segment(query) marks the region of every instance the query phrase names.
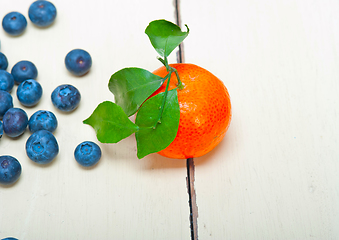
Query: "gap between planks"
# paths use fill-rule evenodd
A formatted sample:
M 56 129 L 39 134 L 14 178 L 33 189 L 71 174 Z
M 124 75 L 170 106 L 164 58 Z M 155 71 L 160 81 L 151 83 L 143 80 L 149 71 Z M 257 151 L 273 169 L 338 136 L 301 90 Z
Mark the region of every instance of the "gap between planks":
M 189 197 L 189 205 L 190 213 L 189 217 L 190 223 L 191 236 L 191 240 L 198 240 L 198 228 L 197 224 L 198 212 L 198 208 L 196 202 L 196 196 L 194 184 L 195 180 L 195 172 L 194 159 L 189 157 L 186 161 L 187 171 L 187 175 L 186 179 L 187 183 L 187 189 Z M 176 24 L 180 27 L 181 27 L 180 5 L 180 0 L 174 0 Z M 184 52 L 183 43 L 179 44 L 179 49 L 177 53 L 177 62 L 180 63 L 184 63 Z
M 186 176 L 187 184 L 187 189 L 189 197 L 190 218 L 191 238 L 191 240 L 198 240 L 198 235 L 197 228 L 198 228 L 197 224 L 198 212 L 198 208 L 196 202 L 196 196 L 194 184 L 195 178 L 195 172 L 194 159 L 192 158 L 188 158 L 186 163 L 187 167 L 187 178 Z

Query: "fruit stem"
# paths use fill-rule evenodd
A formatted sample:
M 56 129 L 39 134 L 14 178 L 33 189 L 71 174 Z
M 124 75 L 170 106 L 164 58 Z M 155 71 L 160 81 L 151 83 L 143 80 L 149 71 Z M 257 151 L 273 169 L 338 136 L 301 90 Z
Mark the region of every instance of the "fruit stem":
M 163 115 L 164 108 L 166 101 L 168 93 L 168 91 L 171 75 L 173 71 L 171 68 L 169 73 L 167 82 L 166 87 L 164 94 L 164 95 L 161 106 L 160 107 L 159 106 L 160 110 L 157 120 L 152 128 L 155 129 L 156 129 L 157 125 L 161 123 L 162 113 Z
M 181 90 L 184 88 L 184 84 L 182 82 L 176 69 L 172 67 L 171 68 L 173 72 L 175 72 L 178 82 L 177 85 L 178 89 Z
M 176 69 L 170 66 L 169 67 L 168 61 L 166 56 L 165 55 L 164 59 L 163 59 L 159 57 L 156 58 L 165 66 L 167 71 L 171 73 L 168 74 L 170 75 L 174 72 L 176 75 L 178 81 L 177 85 L 179 90 L 182 90 L 184 88 L 184 84 L 182 82 Z
M 184 85 L 180 79 L 179 75 L 176 69 L 170 66 L 169 67 L 168 61 L 166 56 L 165 55 L 164 59 L 157 57 L 158 60 L 165 66 L 167 71 L 168 71 L 168 75 L 164 79 L 168 78 L 167 81 L 166 88 L 164 94 L 164 95 L 161 106 L 160 107 L 159 106 L 160 110 L 157 120 L 153 126 L 151 127 L 154 129 L 156 129 L 157 125 L 161 123 L 161 120 L 168 93 L 169 84 L 170 82 L 171 76 L 173 72 L 175 73 L 178 81 L 177 86 L 179 90 L 182 90 L 184 87 Z

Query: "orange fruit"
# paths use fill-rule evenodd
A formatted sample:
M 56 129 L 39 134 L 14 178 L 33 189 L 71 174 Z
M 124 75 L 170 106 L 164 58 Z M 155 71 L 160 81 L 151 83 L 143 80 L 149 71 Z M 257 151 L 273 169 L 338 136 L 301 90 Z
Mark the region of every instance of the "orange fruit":
M 181 63 L 177 64 L 171 64 L 169 65 L 177 70 L 180 78 L 184 85 L 182 90 L 177 89 L 180 112 L 179 128 L 176 136 L 173 142 L 166 148 L 158 153 L 163 156 L 171 158 L 184 159 L 201 156 L 209 152 L 218 145 L 225 135 L 230 123 L 231 117 L 231 106 L 230 97 L 227 89 L 223 83 L 218 78 L 208 71 L 196 65 Z M 156 75 L 164 78 L 167 74 L 166 68 L 163 66 L 153 72 Z M 178 82 L 175 74 L 173 73 L 170 81 L 169 90 L 174 89 Z M 165 91 L 167 80 L 164 83 L 152 96 Z

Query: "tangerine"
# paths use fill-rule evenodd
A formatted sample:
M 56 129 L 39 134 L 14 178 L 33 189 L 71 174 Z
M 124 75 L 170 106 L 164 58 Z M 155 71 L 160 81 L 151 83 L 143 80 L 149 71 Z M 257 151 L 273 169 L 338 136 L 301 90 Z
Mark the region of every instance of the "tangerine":
M 176 136 L 173 142 L 166 148 L 157 153 L 163 156 L 171 158 L 184 159 L 195 157 L 199 157 L 209 152 L 219 144 L 224 137 L 231 121 L 231 106 L 230 97 L 227 89 L 221 80 L 205 69 L 193 64 L 180 63 L 176 64 L 170 64 L 170 66 L 176 69 L 179 75 L 180 79 L 184 85 L 183 89 L 177 89 L 180 112 L 179 128 Z M 164 65 L 152 73 L 161 77 L 165 77 L 168 73 Z M 173 89 L 177 87 L 178 81 L 175 74 L 173 73 L 170 81 L 169 90 Z M 152 96 L 165 91 L 167 79 L 163 84 Z

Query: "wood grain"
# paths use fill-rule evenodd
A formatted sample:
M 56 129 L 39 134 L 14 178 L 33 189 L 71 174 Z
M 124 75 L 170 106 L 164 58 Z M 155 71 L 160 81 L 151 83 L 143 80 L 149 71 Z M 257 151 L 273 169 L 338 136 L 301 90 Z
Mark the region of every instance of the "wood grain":
M 338 158 L 339 114 L 338 110 L 339 74 L 339 3 L 334 0 L 304 0 L 222 1 L 180 0 L 181 25 L 187 24 L 191 32 L 184 42 L 184 61 L 206 68 L 223 81 L 230 92 L 233 110 L 232 122 L 226 137 L 218 147 L 205 156 L 194 159 L 194 186 L 198 213 L 195 238 L 202 239 L 260 240 L 265 239 L 283 240 L 288 239 L 337 239 L 339 235 L 339 195 Z M 37 166 L 27 158 L 24 147 L 29 131 L 17 139 L 1 138 L 0 155 L 12 155 L 22 163 L 23 171 L 20 179 L 13 187 L 0 187 L 0 238 L 11 236 L 23 239 L 190 239 L 190 213 L 186 181 L 187 175 L 186 161 L 167 159 L 155 154 L 137 161 L 135 141 L 132 136 L 115 145 L 100 144 L 104 156 L 95 168 L 87 170 L 78 166 L 73 156 L 76 145 L 85 140 L 97 141 L 93 130 L 82 123 L 100 102 L 114 99 L 107 87 L 110 76 L 116 71 L 129 66 L 141 67 L 151 71 L 161 66 L 144 31 L 149 22 L 156 19 L 176 21 L 174 1 L 109 1 L 97 3 L 88 0 L 53 1 L 58 11 L 57 21 L 50 27 L 45 29 L 34 27 L 30 21 L 24 34 L 18 37 L 10 37 L 0 28 L 1 50 L 9 59 L 9 70 L 19 60 L 29 60 L 35 63 L 39 72 L 38 80 L 45 91 L 38 107 L 25 109 L 29 116 L 40 108 L 55 111 L 60 124 L 55 134 L 61 150 L 56 160 L 48 166 Z M 62 83 L 72 83 L 82 92 L 82 100 L 78 109 L 69 115 L 57 112 L 51 104 L 50 95 L 54 88 Z M 64 56 L 74 48 L 83 48 L 92 54 L 94 68 L 81 79 L 70 75 L 64 66 Z M 13 10 L 21 12 L 26 16 L 31 0 L 0 1 L 0 17 Z M 15 96 L 16 86 L 12 92 L 15 106 L 21 107 Z M 174 53 L 169 60 L 176 63 L 177 59 Z
M 230 93 L 233 110 L 233 118 L 228 132 L 222 143 L 212 152 L 203 157 L 195 159 L 195 185 L 198 210 L 198 239 L 337 239 L 339 235 L 339 193 L 338 188 L 339 178 L 337 173 L 339 152 L 338 143 L 339 130 L 338 124 L 339 56 L 338 2 L 330 0 L 323 1 L 281 0 L 255 2 L 246 0 L 236 1 L 222 1 L 212 0 L 207 3 L 188 0 L 181 0 L 182 24 L 187 24 L 190 28 L 190 35 L 185 41 L 185 58 L 187 63 L 195 63 L 207 69 L 224 81 Z
M 30 134 L 29 131 L 17 139 L 2 138 L 0 144 L 0 155 L 12 155 L 20 161 L 23 171 L 19 181 L 13 186 L 8 188 L 0 187 L 0 238 L 12 236 L 22 239 L 169 239 L 190 239 L 190 231 L 188 197 L 186 186 L 186 161 L 167 159 L 154 154 L 139 161 L 136 156 L 136 146 L 134 135 L 116 144 L 99 144 L 104 154 L 98 165 L 92 169 L 83 169 L 76 162 L 73 155 L 76 145 L 83 141 L 88 140 L 97 142 L 94 131 L 91 127 L 82 123 L 102 101 L 114 99 L 107 86 L 110 76 L 115 72 L 125 67 L 140 67 L 152 71 L 162 65 L 156 58 L 157 54 L 144 31 L 150 21 L 163 18 L 175 22 L 173 1 L 165 1 L 160 4 L 156 1 L 108 1 L 104 3 L 89 1 L 71 1 L 53 0 L 58 12 L 56 21 L 51 27 L 44 29 L 34 27 L 30 21 L 24 34 L 18 37 L 10 37 L 0 28 L 1 51 L 8 57 L 9 69 L 17 62 L 24 59 L 35 63 L 39 72 L 38 79 L 44 90 L 41 102 L 35 108 L 24 108 L 29 116 L 39 109 L 52 110 L 56 115 L 59 122 L 55 135 L 59 143 L 60 153 L 53 163 L 47 166 L 38 166 L 28 159 L 25 153 L 25 143 Z M 50 100 L 50 95 L 55 87 L 64 83 L 70 83 L 77 87 L 83 96 L 78 109 L 70 114 L 66 114 L 56 111 Z M 82 77 L 75 77 L 68 73 L 64 65 L 64 59 L 67 53 L 74 48 L 83 48 L 92 55 L 93 65 L 89 73 Z M 0 1 L 0 17 L 13 10 L 21 12 L 27 17 L 28 8 L 32 1 L 19 0 L 15 1 Z M 15 106 L 22 107 L 15 97 L 16 86 L 12 92 Z M 174 53 L 170 58 L 170 62 L 175 62 L 176 57 Z

